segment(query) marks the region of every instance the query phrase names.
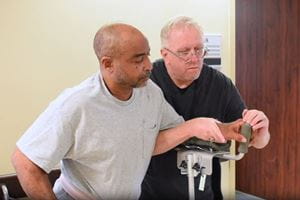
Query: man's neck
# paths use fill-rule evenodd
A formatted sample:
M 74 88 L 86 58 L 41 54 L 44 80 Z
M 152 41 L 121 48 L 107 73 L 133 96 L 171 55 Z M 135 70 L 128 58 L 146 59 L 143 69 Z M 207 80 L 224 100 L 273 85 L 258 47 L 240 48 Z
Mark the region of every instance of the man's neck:
M 122 101 L 127 101 L 131 97 L 133 92 L 133 88 L 121 86 L 118 84 L 108 79 L 105 79 L 103 76 L 103 80 L 107 88 L 112 95 L 118 99 Z

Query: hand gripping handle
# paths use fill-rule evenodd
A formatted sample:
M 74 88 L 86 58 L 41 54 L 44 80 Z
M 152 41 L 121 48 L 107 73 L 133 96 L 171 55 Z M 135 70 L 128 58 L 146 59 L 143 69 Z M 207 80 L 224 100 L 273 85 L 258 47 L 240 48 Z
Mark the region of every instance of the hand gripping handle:
M 216 157 L 228 160 L 239 160 L 243 158 L 244 154 L 248 152 L 248 148 L 252 133 L 252 128 L 250 124 L 246 123 L 244 123 L 241 127 L 241 134 L 245 137 L 247 141 L 243 143 L 240 143 L 238 149 L 238 154 L 234 155 L 228 154 L 221 154 L 214 156 Z

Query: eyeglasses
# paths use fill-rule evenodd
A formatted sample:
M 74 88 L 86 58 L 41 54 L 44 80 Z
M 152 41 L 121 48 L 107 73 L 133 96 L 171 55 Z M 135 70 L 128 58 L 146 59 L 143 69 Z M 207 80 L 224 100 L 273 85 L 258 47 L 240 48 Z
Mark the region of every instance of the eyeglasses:
M 194 55 L 198 58 L 202 58 L 206 55 L 207 51 L 207 49 L 205 48 L 194 49 L 182 51 L 175 52 L 167 48 L 163 48 L 165 49 L 172 54 L 178 58 L 186 62 L 187 63 L 191 61 L 192 55 Z

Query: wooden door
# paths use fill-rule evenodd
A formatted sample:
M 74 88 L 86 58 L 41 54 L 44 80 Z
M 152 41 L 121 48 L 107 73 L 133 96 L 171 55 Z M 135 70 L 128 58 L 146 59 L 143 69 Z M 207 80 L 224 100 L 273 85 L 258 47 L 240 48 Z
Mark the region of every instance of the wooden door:
M 256 195 L 268 199 L 300 199 L 300 50 L 300 1 L 296 0 L 236 0 L 236 83 L 249 108 L 256 108 L 264 111 L 270 119 L 270 124 L 271 140 L 268 146 L 262 150 L 251 149 L 244 159 L 237 162 L 237 176 L 236 186 L 238 190 Z

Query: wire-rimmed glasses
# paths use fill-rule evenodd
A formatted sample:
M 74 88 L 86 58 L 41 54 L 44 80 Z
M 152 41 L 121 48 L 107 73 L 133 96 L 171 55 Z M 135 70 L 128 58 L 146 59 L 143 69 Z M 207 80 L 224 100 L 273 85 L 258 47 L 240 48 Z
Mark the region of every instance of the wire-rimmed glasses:
M 175 52 L 165 47 L 164 49 L 166 50 L 178 58 L 186 62 L 187 63 L 191 61 L 192 55 L 194 55 L 198 57 L 198 58 L 202 58 L 206 55 L 207 51 L 207 49 L 205 48 L 194 49 L 182 51 Z

